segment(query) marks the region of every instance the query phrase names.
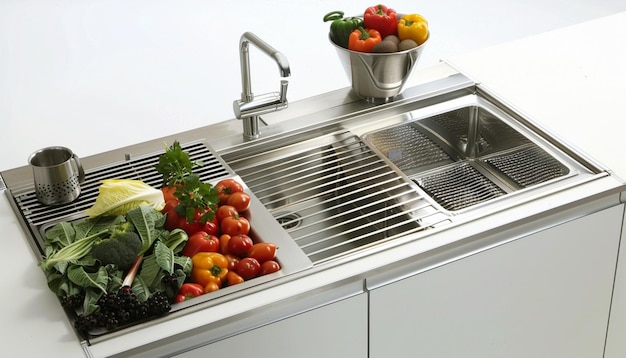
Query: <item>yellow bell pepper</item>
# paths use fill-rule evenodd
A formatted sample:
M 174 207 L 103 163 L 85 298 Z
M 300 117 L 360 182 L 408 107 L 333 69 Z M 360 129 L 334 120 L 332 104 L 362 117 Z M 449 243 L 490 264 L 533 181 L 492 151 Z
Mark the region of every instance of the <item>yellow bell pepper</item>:
M 220 289 L 228 272 L 228 267 L 229 263 L 227 258 L 222 254 L 214 252 L 199 252 L 192 257 L 192 261 L 193 267 L 191 273 L 191 281 L 198 284 L 202 285 L 206 294 Z
M 410 39 L 414 41 L 419 45 L 423 44 L 428 37 L 429 32 L 427 20 L 421 15 L 417 14 L 411 14 L 402 16 L 398 23 L 397 28 L 398 37 L 400 41 Z

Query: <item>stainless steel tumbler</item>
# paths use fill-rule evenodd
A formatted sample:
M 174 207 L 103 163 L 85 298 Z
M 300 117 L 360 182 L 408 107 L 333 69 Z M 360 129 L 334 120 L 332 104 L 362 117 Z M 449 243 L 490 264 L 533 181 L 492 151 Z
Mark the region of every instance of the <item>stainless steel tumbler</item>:
M 38 201 L 45 205 L 60 205 L 69 203 L 75 200 L 80 194 L 80 183 L 84 182 L 85 176 L 84 171 L 79 158 L 68 148 L 57 146 L 42 148 L 29 156 L 29 162 L 33 170 L 35 190 Z

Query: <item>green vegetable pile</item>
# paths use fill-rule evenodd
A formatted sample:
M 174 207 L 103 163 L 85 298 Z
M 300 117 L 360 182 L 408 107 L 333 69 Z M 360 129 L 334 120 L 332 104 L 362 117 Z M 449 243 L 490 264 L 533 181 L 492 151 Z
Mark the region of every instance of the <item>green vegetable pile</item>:
M 75 325 L 79 331 L 84 332 L 97 327 L 114 328 L 130 321 L 169 311 L 170 305 L 192 267 L 191 259 L 180 254 L 188 238 L 187 234 L 179 229 L 169 231 L 164 228 L 166 217 L 159 211 L 148 205 L 141 205 L 123 215 L 97 216 L 74 222 L 62 222 L 47 230 L 44 251 L 45 258 L 38 263 L 46 274 L 48 286 L 60 299 L 64 307 L 74 309 L 78 315 Z M 133 271 L 133 266 L 141 268 L 128 287 L 123 284 L 128 271 Z
M 94 258 L 104 265 L 113 264 L 122 270 L 126 270 L 130 269 L 137 258 L 142 248 L 142 242 L 140 237 L 134 230 L 134 226 L 129 220 L 120 224 L 114 225 L 111 235 L 108 239 L 100 241 L 94 244 L 91 253 Z

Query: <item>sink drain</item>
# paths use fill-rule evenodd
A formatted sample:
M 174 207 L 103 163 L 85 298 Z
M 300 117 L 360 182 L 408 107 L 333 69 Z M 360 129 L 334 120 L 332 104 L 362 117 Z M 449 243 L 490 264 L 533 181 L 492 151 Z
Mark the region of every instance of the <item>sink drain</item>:
M 295 213 L 287 213 L 283 212 L 281 213 L 277 213 L 276 212 L 275 217 L 279 224 L 286 230 L 295 228 L 299 226 L 301 222 L 301 219 L 299 215 Z

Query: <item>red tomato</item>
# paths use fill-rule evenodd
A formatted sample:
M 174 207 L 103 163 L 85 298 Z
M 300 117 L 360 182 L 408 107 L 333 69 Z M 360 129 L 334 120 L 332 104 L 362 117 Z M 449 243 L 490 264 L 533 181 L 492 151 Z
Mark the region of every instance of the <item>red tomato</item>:
M 167 213 L 172 209 L 176 207 L 179 203 L 179 200 L 177 199 L 170 199 L 166 201 L 165 200 L 165 205 L 161 212 L 165 214 L 166 213 Z
M 190 236 L 182 251 L 182 254 L 188 257 L 192 257 L 199 252 L 218 252 L 220 245 L 219 239 L 215 236 L 202 231 L 200 231 Z
M 236 270 L 235 270 L 244 280 L 248 280 L 257 276 L 260 271 L 260 265 L 257 260 L 252 258 L 248 257 L 241 259 L 237 265 Z
M 187 219 L 186 217 L 182 217 L 178 216 L 178 221 L 177 219 L 175 226 L 185 231 L 190 236 L 197 232 L 201 230 L 201 228 L 195 223 L 190 223 Z M 170 213 L 173 211 L 175 213 L 177 212 L 173 209 Z
M 254 258 L 262 264 L 267 261 L 273 260 L 276 255 L 276 250 L 277 248 L 275 244 L 271 243 L 267 243 L 263 242 L 264 243 L 258 243 L 254 244 L 247 254 L 249 258 L 250 257 Z
M 252 240 L 249 236 L 245 235 L 233 235 L 228 242 L 228 253 L 241 257 L 245 257 L 254 244 Z
M 243 192 L 244 189 L 242 185 L 234 179 L 224 179 L 215 184 L 215 189 L 217 189 L 220 202 L 221 206 L 227 204 L 228 199 L 230 195 L 236 192 Z
M 230 254 L 225 254 L 224 256 L 227 258 L 229 263 L 228 268 L 229 271 L 233 271 L 235 270 L 238 263 L 239 263 L 240 259 L 238 256 Z
M 169 230 L 173 230 L 173 228 L 179 228 L 185 231 L 190 236 L 200 231 L 203 231 L 211 235 L 216 235 L 219 233 L 219 229 L 215 215 L 213 220 L 209 220 L 204 223 L 201 222 L 201 218 L 209 209 L 202 211 L 198 210 L 197 209 L 192 222 L 189 222 L 186 217 L 180 217 L 174 208 L 168 212 L 168 216 L 166 219 L 166 228 Z
M 233 206 L 239 212 L 243 212 L 249 209 L 251 198 L 247 193 L 243 192 L 236 192 L 231 194 L 227 201 L 227 205 Z
M 215 213 L 213 213 L 213 210 L 207 207 L 202 210 L 197 209 L 195 210 L 194 219 L 195 222 L 200 223 L 213 222 L 217 225 L 217 221 Z
M 219 227 L 216 220 L 211 220 L 213 221 L 208 221 L 202 225 L 202 229 L 201 230 L 206 232 L 212 235 L 218 235 L 219 231 Z
M 236 214 L 235 216 L 227 217 L 221 221 L 220 226 L 222 233 L 227 234 L 232 236 L 241 234 L 246 235 L 250 232 L 250 225 L 249 221 L 245 218 Z
M 238 214 L 238 213 L 237 209 L 233 206 L 229 205 L 223 205 L 218 207 L 216 214 L 216 217 L 219 224 L 222 220 L 227 217 L 233 216 Z
M 174 194 L 174 193 L 176 190 L 177 186 L 165 186 L 161 188 L 164 198 L 164 201 L 172 200 L 173 199 L 178 200 Z
M 277 261 L 272 260 L 268 260 L 270 261 L 266 261 L 261 264 L 260 270 L 258 275 L 261 276 L 265 275 L 279 271 L 281 267 L 280 266 Z
M 222 234 L 219 239 L 220 241 L 220 254 L 221 252 L 224 256 L 225 255 L 229 254 L 228 247 L 229 242 L 231 238 L 231 236 L 226 234 Z
M 170 208 L 167 212 L 165 227 L 168 230 L 173 230 L 179 227 L 178 225 L 180 218 L 178 214 L 176 213 L 175 208 Z

